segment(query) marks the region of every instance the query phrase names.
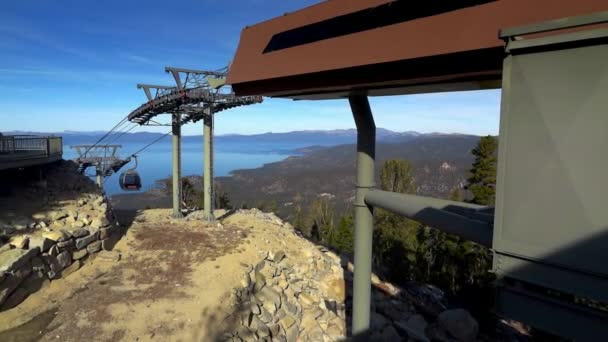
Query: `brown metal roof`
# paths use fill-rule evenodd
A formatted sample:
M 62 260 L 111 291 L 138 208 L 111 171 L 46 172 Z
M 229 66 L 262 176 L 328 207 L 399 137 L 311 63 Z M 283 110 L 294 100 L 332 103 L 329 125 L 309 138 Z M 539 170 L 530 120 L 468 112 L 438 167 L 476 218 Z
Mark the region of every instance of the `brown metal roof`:
M 335 98 L 359 91 L 364 91 L 371 95 L 468 89 L 497 88 L 500 82 L 504 44 L 498 37 L 499 29 L 608 10 L 608 0 L 455 0 L 445 1 L 329 0 L 310 7 L 245 28 L 242 32 L 240 42 L 228 75 L 228 81 L 238 95 L 261 95 L 300 98 Z

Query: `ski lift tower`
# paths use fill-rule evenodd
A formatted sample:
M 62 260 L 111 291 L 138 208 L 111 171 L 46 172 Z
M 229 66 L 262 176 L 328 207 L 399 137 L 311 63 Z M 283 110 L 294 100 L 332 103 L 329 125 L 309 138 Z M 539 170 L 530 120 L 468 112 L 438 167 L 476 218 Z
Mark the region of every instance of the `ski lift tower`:
M 181 68 L 168 67 L 164 70 L 172 75 L 176 86 L 165 86 L 138 84 L 138 88 L 143 89 L 148 101 L 133 111 L 128 116 L 128 120 L 140 125 L 157 126 L 172 126 L 173 162 L 172 182 L 173 186 L 173 217 L 182 217 L 181 202 L 181 126 L 188 123 L 204 120 L 204 217 L 210 221 L 214 220 L 213 210 L 213 122 L 215 113 L 243 105 L 248 105 L 262 102 L 262 96 L 236 96 L 230 86 L 224 86 L 228 68 L 214 71 L 197 70 Z M 171 114 L 171 124 L 164 124 L 157 121 L 156 117 L 164 114 Z
M 130 158 L 124 159 L 119 158 L 118 151 L 122 146 L 120 145 L 75 145 L 69 146 L 78 153 L 79 157 L 74 160 L 79 164 L 77 171 L 81 174 L 85 172 L 88 167 L 94 167 L 95 169 L 96 183 L 100 189 L 103 189 L 103 178 L 108 177 L 115 173 L 126 164 L 130 161 Z

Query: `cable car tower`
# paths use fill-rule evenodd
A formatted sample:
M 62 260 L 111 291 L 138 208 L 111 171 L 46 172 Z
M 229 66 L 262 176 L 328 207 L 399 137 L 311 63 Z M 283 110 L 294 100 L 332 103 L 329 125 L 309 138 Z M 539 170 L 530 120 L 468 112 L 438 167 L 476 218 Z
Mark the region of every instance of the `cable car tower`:
M 77 172 L 83 174 L 90 167 L 95 167 L 95 172 L 96 182 L 99 187 L 103 189 L 103 178 L 108 177 L 117 172 L 125 165 L 131 161 L 131 158 L 123 159 L 119 158 L 118 151 L 122 146 L 120 145 L 74 145 L 70 148 L 75 149 L 79 156 L 75 161 L 79 164 Z
M 128 120 L 139 125 L 160 126 L 171 126 L 173 153 L 172 163 L 173 169 L 172 175 L 173 193 L 173 217 L 182 217 L 181 204 L 181 126 L 187 123 L 203 120 L 204 126 L 204 170 L 203 174 L 204 210 L 204 217 L 210 221 L 214 220 L 213 213 L 213 128 L 214 114 L 221 111 L 244 105 L 248 105 L 262 102 L 262 96 L 236 96 L 230 87 L 225 85 L 228 67 L 215 71 L 197 70 L 181 68 L 165 67 L 165 71 L 171 74 L 175 82 L 175 86 L 140 84 L 136 85 L 139 89 L 143 89 L 148 101 L 137 108 L 128 115 Z M 163 124 L 155 120 L 157 116 L 168 113 L 171 117 L 171 124 Z

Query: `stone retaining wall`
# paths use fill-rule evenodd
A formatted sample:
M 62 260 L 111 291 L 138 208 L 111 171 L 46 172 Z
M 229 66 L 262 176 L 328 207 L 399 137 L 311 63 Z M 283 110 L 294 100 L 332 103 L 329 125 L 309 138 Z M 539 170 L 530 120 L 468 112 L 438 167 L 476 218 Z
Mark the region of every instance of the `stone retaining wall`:
M 260 258 L 243 265 L 243 276 L 240 284 L 234 288 L 229 302 L 232 308 L 229 315 L 223 319 L 221 341 L 340 341 L 345 339 L 352 309 L 352 297 L 353 265 L 346 256 L 339 256 L 325 248 L 302 238 L 294 228 L 271 213 L 263 213 L 256 209 L 238 210 L 238 214 L 249 215 L 275 226 L 277 235 L 288 232 L 300 237 L 290 242 L 291 255 L 279 248 L 259 250 Z M 441 290 L 427 284 L 411 283 L 403 288 L 382 280 L 372 273 L 372 294 L 369 336 L 364 340 L 375 341 L 476 341 L 479 325 L 465 309 L 447 309 Z
M 13 217 L 8 221 L 0 222 L 0 311 L 12 308 L 21 303 L 28 295 L 37 291 L 51 281 L 62 278 L 79 269 L 88 256 L 110 248 L 117 236 L 118 225 L 114 222 L 111 210 L 103 195 L 87 177 L 74 173 L 75 166 L 69 162 L 63 162 L 49 171 L 53 176 L 44 188 L 25 189 L 19 194 L 34 191 L 45 204 L 43 209 L 25 217 L 18 212 L 12 213 Z M 114 258 L 118 256 L 109 254 L 105 257 Z

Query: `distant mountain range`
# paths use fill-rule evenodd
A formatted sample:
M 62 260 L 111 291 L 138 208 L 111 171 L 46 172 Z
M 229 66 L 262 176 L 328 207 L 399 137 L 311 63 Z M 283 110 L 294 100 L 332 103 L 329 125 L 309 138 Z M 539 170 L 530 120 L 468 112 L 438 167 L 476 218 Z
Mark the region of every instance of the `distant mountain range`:
M 234 134 L 216 135 L 214 140 L 218 143 L 226 142 L 243 143 L 293 143 L 305 146 L 329 146 L 356 143 L 356 129 L 340 129 L 338 130 L 309 130 L 280 133 L 267 133 L 248 135 Z M 89 132 L 81 131 L 47 132 L 12 131 L 3 133 L 7 135 L 55 135 L 63 137 L 65 145 L 82 144 L 89 144 L 94 143 L 106 133 L 102 131 L 93 131 Z M 385 143 L 404 143 L 423 136 L 468 136 L 464 134 L 422 133 L 413 131 L 397 132 L 382 128 L 377 128 L 376 133 L 377 141 Z M 129 133 L 118 136 L 122 133 L 113 133 L 107 140 L 119 144 L 123 142 L 149 142 L 162 136 L 162 133 L 145 132 Z M 181 137 L 184 143 L 202 140 L 202 135 L 192 135 Z
M 281 161 L 267 164 L 258 168 L 232 171 L 231 176 L 215 178 L 221 190 L 227 193 L 233 205 L 239 207 L 244 204 L 250 207 L 258 207 L 272 203 L 277 204 L 276 212 L 283 217 L 292 220 L 297 207 L 308 209 L 313 201 L 321 196 L 330 197 L 337 212 L 343 212 L 351 206 L 354 198 L 356 169 L 356 145 L 351 143 L 328 146 L 313 145 L 297 149 L 302 155 L 288 157 Z M 379 136 L 381 141 L 376 145 L 376 177 L 385 161 L 391 159 L 403 159 L 411 162 L 416 194 L 441 198 L 447 198 L 453 189 L 463 189 L 473 161 L 471 151 L 479 140 L 479 136 L 452 134 L 421 134 L 413 132 L 399 133 L 382 130 Z M 143 204 L 153 206 L 170 206 L 170 190 L 163 195 L 153 192 L 131 195 L 117 195 L 113 197 L 120 205 L 139 206 Z M 267 134 L 255 135 L 264 139 L 281 137 L 288 138 L 299 135 L 301 139 L 331 135 L 327 132 L 295 132 L 292 136 L 280 134 Z M 201 176 L 187 176 L 196 188 L 201 188 Z M 354 138 L 354 131 L 348 130 L 335 135 Z

